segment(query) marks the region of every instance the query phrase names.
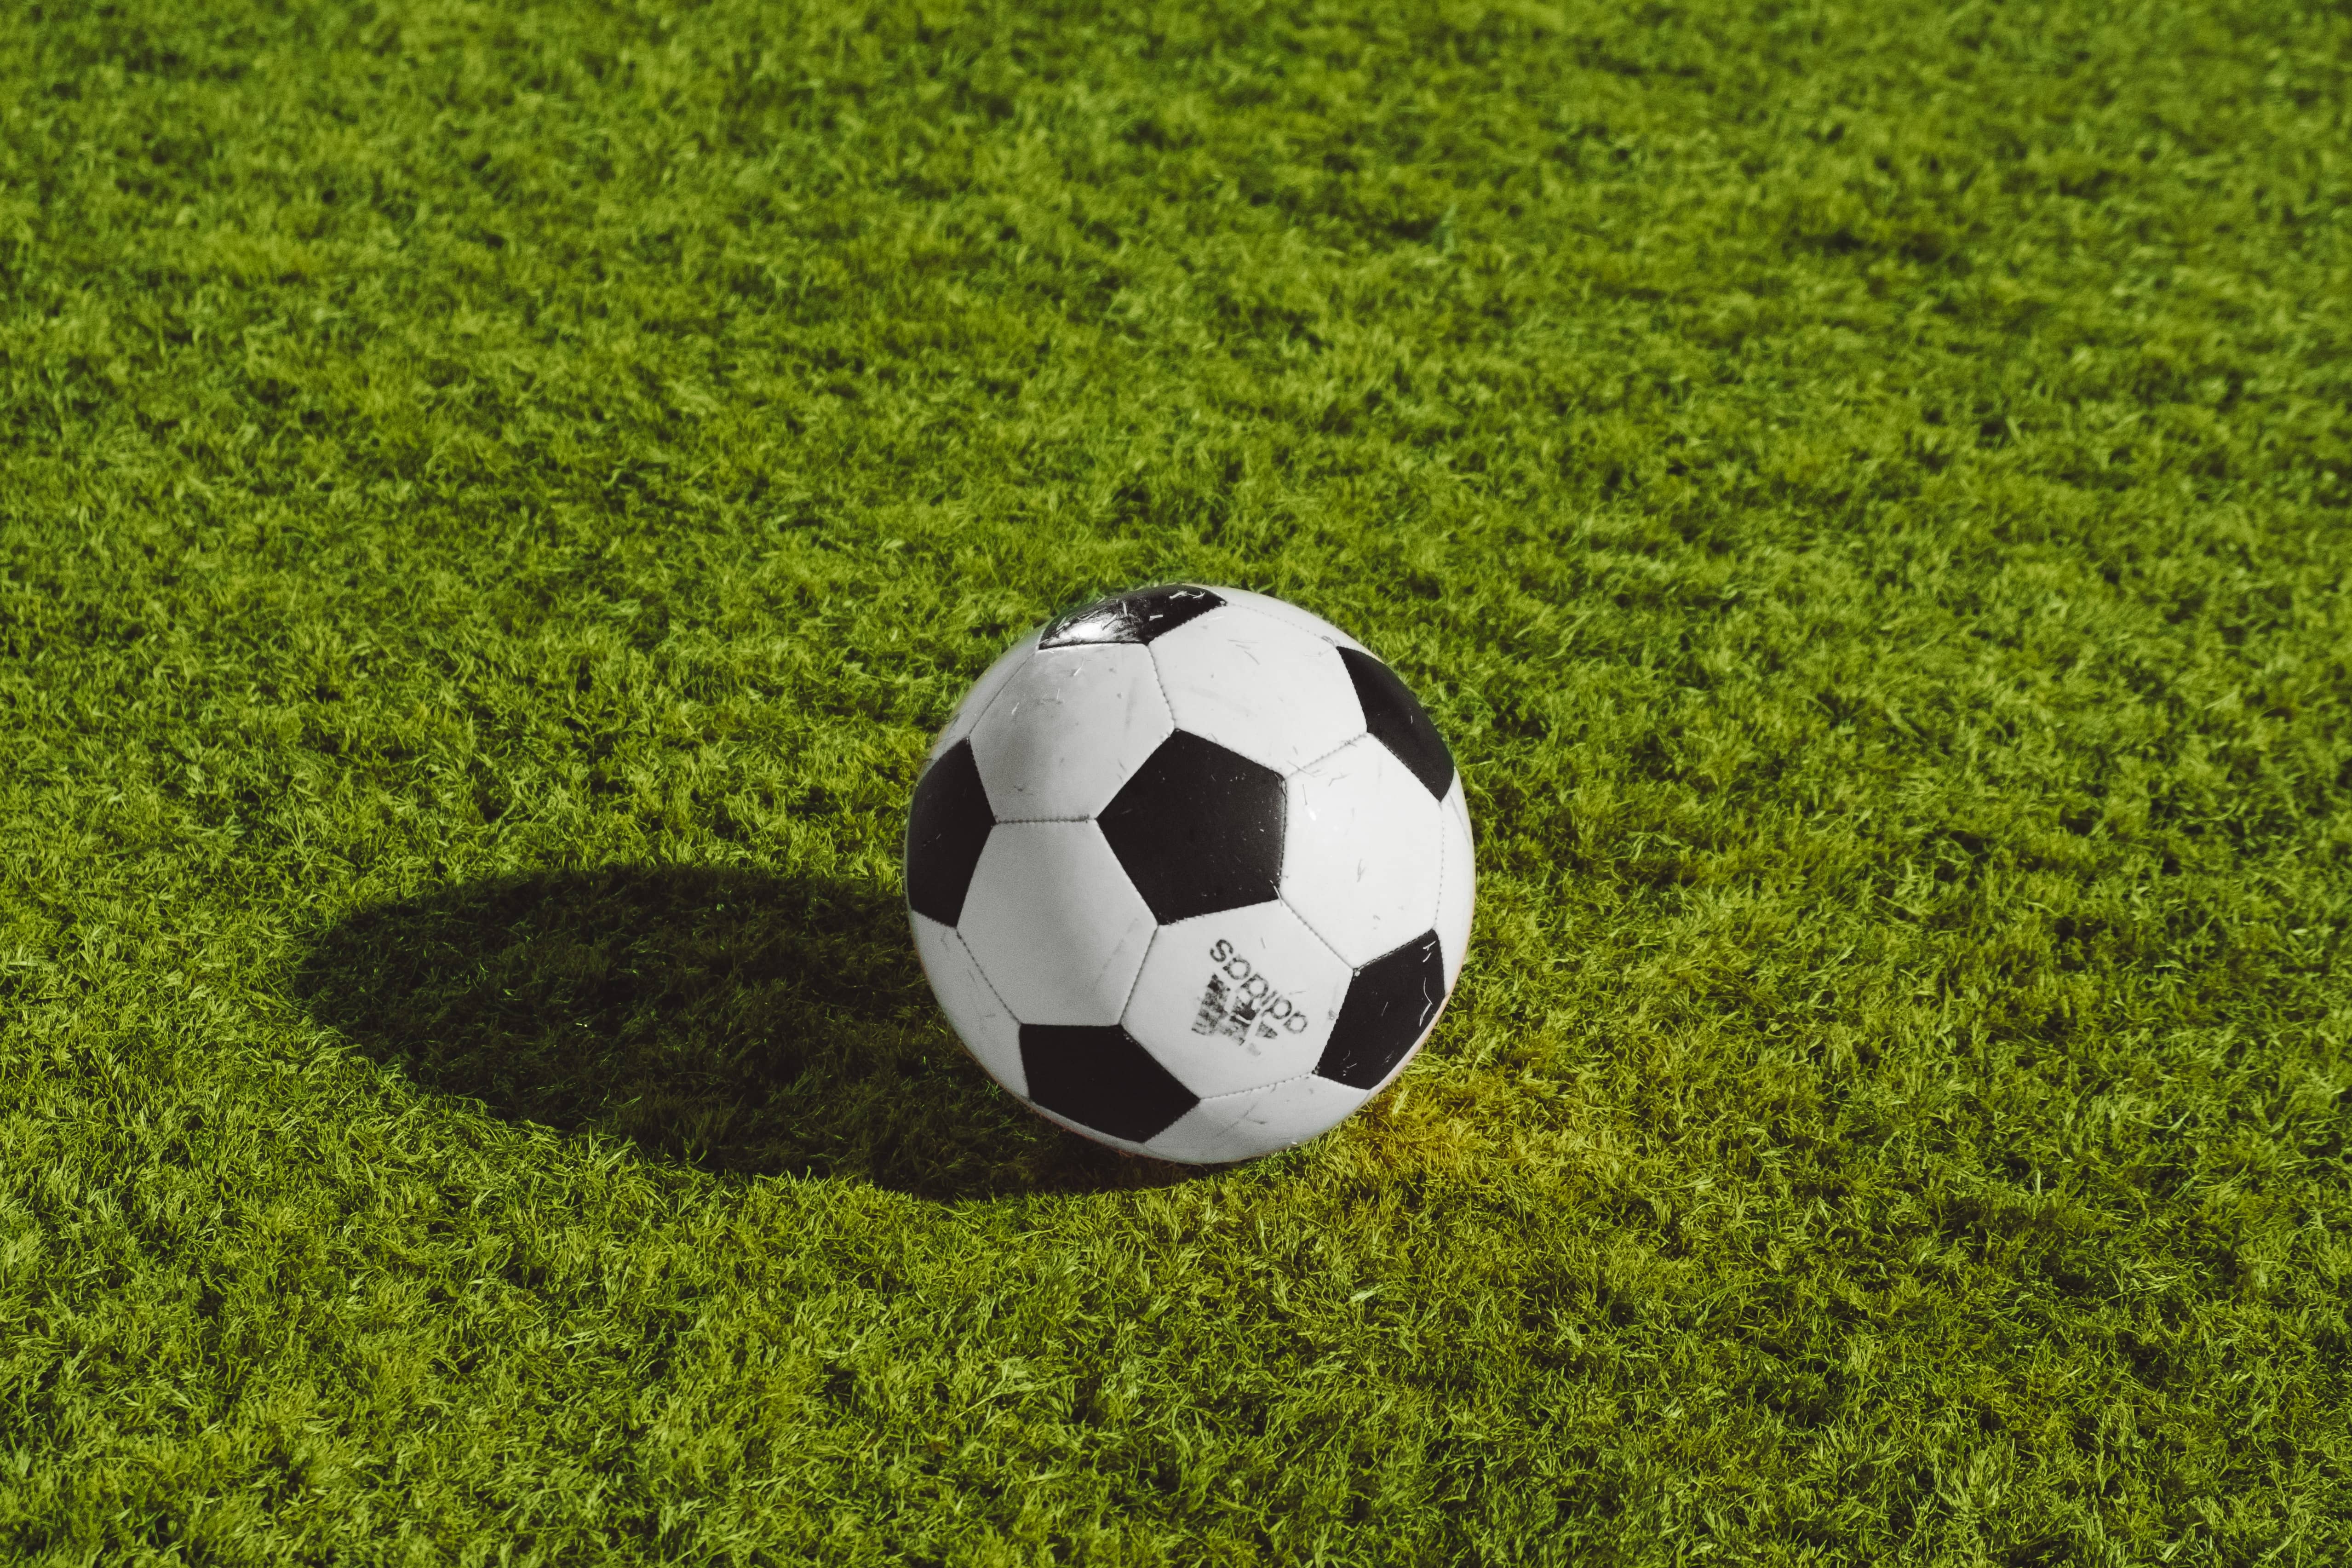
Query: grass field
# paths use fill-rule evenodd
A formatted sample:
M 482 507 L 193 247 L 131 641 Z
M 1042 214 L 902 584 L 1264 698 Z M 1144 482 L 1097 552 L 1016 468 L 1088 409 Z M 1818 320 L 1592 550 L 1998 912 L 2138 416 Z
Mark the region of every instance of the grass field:
M 2352 1558 L 2352 11 L 2336 4 L 1172 5 L 1169 6 L 43 3 L 0 8 L 0 1549 L 10 1563 L 2337 1563 Z M 1251 1167 L 1188 1177 L 1063 1137 L 991 1087 L 929 1002 L 899 911 L 896 836 L 928 737 L 999 648 L 1059 605 L 1179 575 L 1280 593 L 1363 636 L 1422 691 L 1465 770 L 1484 875 L 1476 938 L 1454 1009 L 1397 1089 L 1329 1137 Z

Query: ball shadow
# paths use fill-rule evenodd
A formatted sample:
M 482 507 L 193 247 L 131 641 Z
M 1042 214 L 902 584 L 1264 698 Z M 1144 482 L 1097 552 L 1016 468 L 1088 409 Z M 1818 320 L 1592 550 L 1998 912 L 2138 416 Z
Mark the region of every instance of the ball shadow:
M 295 988 L 313 1016 L 428 1089 L 476 1100 L 504 1120 L 624 1137 L 649 1153 L 718 1173 L 827 1174 L 950 1201 L 1028 1193 L 1077 1192 L 1174 1184 L 1202 1172 L 1120 1155 L 1047 1124 L 994 1085 L 962 1049 L 929 996 L 898 898 L 866 886 L 719 868 L 623 867 L 517 877 L 443 889 L 366 910 L 322 932 L 299 962 Z

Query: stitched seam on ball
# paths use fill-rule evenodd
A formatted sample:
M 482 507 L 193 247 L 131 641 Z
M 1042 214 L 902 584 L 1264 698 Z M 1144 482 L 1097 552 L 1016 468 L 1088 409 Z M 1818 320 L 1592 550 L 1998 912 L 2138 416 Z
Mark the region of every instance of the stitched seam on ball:
M 1361 1090 L 1367 1100 L 1392 1083 L 1418 1055 L 1434 1030 L 1437 1022 L 1433 1020 L 1383 1079 L 1370 1089 Z M 1252 1088 L 1212 1096 L 1202 1096 L 1199 1102 L 1203 1104 L 1241 1096 L 1261 1094 L 1289 1084 L 1323 1076 L 1317 1071 L 1310 1071 Z M 1354 1088 L 1337 1079 L 1326 1079 L 1343 1089 Z M 1441 1003 L 1440 1012 L 1441 1017 L 1444 1007 Z
M 995 986 L 976 955 L 963 940 L 958 928 L 949 927 L 946 932 L 963 952 L 972 973 L 979 978 L 1004 1016 L 1013 1024 L 1014 1061 L 1020 1066 L 1024 1089 L 1027 1087 L 1026 1064 L 1021 1054 L 1019 1033 L 1022 1026 L 1018 1016 Z M 952 1031 L 968 1056 L 995 1081 L 1024 1103 L 1029 1103 L 1026 1093 L 1014 1091 L 1002 1081 L 954 1024 L 953 1014 L 947 1014 Z M 948 1013 L 942 1001 L 941 1012 Z
M 1351 976 L 1360 966 L 1349 962 L 1345 956 L 1284 893 L 1278 891 L 1277 899 L 1349 971 Z
M 1347 740 L 1325 753 L 1320 754 L 1301 764 L 1292 772 L 1293 778 L 1315 767 L 1343 751 L 1371 736 L 1369 728 L 1360 730 Z
M 1181 730 L 1182 726 L 1174 712 L 1172 698 L 1166 685 L 1164 673 L 1158 662 L 1156 646 L 1146 644 L 1144 649 L 1154 671 L 1155 682 L 1162 695 L 1163 704 L 1167 710 L 1171 723 L 1171 733 Z
M 1336 649 L 1343 645 L 1332 641 L 1331 637 L 1325 632 L 1293 625 L 1262 610 L 1253 605 L 1227 600 L 1227 607 L 1255 615 L 1260 618 L 1288 630 L 1300 632 L 1312 637 Z M 1320 622 L 1333 633 L 1347 639 L 1347 644 L 1369 654 L 1353 637 L 1327 618 L 1298 605 L 1289 605 L 1300 613 Z M 1276 595 L 1265 594 L 1264 597 L 1274 598 L 1282 603 Z M 1239 590 L 1252 592 L 1255 590 Z
M 1036 1102 L 1024 1099 L 1023 1102 L 1034 1111 L 1055 1125 L 1091 1140 L 1144 1155 L 1150 1156 L 1148 1142 L 1122 1139 L 1084 1123 Z
M 1266 1093 L 1272 1089 L 1320 1076 L 1317 1071 L 1310 1071 L 1240 1090 L 1229 1091 L 1218 1095 L 1200 1097 L 1200 1103 L 1205 1104 L 1216 1100 Z M 1337 1083 L 1337 1079 L 1326 1080 Z M 1341 1088 L 1351 1087 L 1342 1084 Z
M 1150 952 L 1165 928 L 1155 924 L 1154 930 L 1130 984 L 1129 991 L 1123 999 L 1117 1019 L 1117 1025 L 1133 1039 L 1133 1031 L 1125 1029 L 1125 1019 L 1132 1004 L 1133 997 L 1139 986 L 1141 976 L 1148 965 Z
M 995 826 L 1035 825 L 1040 824 L 1086 824 L 1097 820 L 1092 814 L 1070 816 L 1000 816 L 995 818 Z
M 985 971 L 980 961 L 961 937 L 960 930 L 949 927 L 949 933 L 963 952 L 973 972 L 981 980 L 1007 1018 L 1013 1021 L 1016 1033 L 1021 1026 L 1017 1014 L 1010 1006 Z
M 1229 599 L 1225 603 L 1225 607 L 1252 616 L 1268 624 L 1288 631 L 1305 631 L 1306 628 L 1295 626 L 1250 605 Z M 1322 640 L 1319 634 L 1307 633 Z
M 1160 687 L 1170 716 L 1173 731 L 1183 731 L 1184 727 L 1174 713 L 1172 697 L 1166 687 L 1164 674 L 1157 661 L 1156 646 L 1147 646 L 1146 652 L 1150 655 L 1156 680 Z M 1281 775 L 1286 784 L 1307 768 L 1313 766 L 1370 733 L 1369 727 L 1361 730 L 1331 750 L 1305 763 L 1290 768 Z M 1222 608 L 1252 615 L 1271 626 L 1286 630 L 1297 630 L 1274 618 L 1251 610 L 1249 606 L 1228 601 Z M 1246 755 L 1236 751 L 1236 755 Z M 1194 734 L 1198 731 L 1184 731 Z M 1235 750 L 1228 746 L 1223 749 Z M 1253 762 L 1256 758 L 1247 758 Z
M 959 737 L 959 741 L 968 740 L 976 731 L 988 713 L 1003 697 L 1004 693 L 1013 683 L 1013 677 L 1010 676 L 991 694 L 988 700 L 978 712 L 973 715 L 971 724 L 967 726 L 962 734 Z M 1028 658 L 1033 658 L 1038 650 L 1033 643 L 1028 651 Z M 983 671 L 982 679 L 987 672 Z M 1007 649 L 1008 654 L 1013 650 Z M 1000 659 L 1004 656 L 999 655 Z M 1032 637 L 1037 635 L 1033 633 Z M 1016 643 L 1015 647 L 1020 646 Z M 951 724 L 953 721 L 951 716 Z

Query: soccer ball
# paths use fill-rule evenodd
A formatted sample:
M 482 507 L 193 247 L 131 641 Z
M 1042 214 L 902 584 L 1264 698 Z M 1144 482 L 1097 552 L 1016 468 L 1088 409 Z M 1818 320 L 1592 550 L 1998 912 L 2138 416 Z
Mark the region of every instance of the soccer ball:
M 1417 700 L 1390 668 L 1332 625 L 1281 601 L 1229 588 L 1183 584 L 1140 589 L 1063 616 L 1012 648 L 981 679 L 938 739 L 913 797 L 905 846 L 906 887 L 917 948 L 939 1002 L 971 1053 L 1004 1088 L 1055 1122 L 1119 1149 L 1189 1163 L 1239 1161 L 1290 1146 L 1333 1127 L 1396 1076 L 1434 1025 L 1462 963 L 1474 903 L 1472 838 L 1463 785 L 1448 749 Z

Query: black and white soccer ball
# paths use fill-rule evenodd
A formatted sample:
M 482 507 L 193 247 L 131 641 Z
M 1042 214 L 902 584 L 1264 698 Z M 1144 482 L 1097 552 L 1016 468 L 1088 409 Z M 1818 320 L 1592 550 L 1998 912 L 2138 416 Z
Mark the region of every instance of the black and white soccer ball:
M 1393 1079 L 1433 1026 L 1461 966 L 1474 908 L 1473 843 L 1463 785 L 1450 752 L 1420 704 L 1392 670 L 1332 625 L 1279 600 L 1233 589 L 1184 584 L 1141 589 L 1064 616 L 1015 646 L 980 679 L 937 741 L 910 806 L 904 868 L 916 943 L 938 1000 L 970 1051 L 1005 1089 L 1055 1122 L 1118 1148 L 1189 1163 L 1244 1160 L 1293 1145 L 1334 1126 Z

